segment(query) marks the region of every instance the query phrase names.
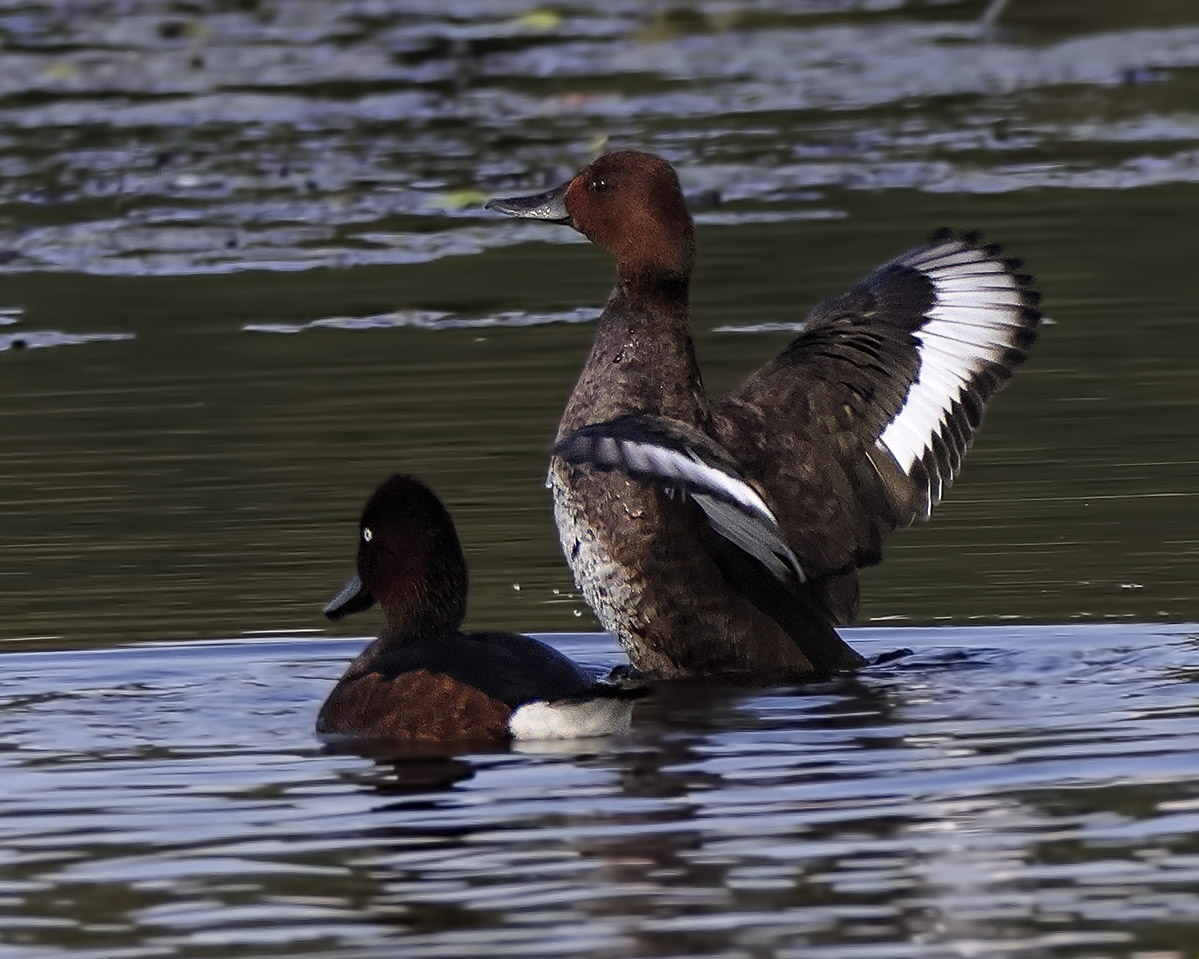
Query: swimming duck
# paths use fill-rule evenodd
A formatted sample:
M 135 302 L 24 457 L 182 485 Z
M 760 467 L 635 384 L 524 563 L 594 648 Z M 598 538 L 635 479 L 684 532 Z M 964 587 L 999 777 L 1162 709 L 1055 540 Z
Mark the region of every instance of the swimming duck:
M 387 620 L 379 637 L 352 662 L 321 708 L 316 731 L 330 737 L 495 743 L 513 739 L 561 739 L 611 735 L 628 729 L 633 699 L 645 692 L 643 684 L 628 674 L 600 683 L 579 665 L 550 646 L 522 634 L 461 632 L 467 597 L 467 568 L 453 520 L 434 492 L 412 476 L 396 474 L 381 484 L 366 504 L 359 526 L 357 572 L 323 611 L 333 621 L 380 602 Z
M 802 679 L 864 664 L 833 627 L 854 620 L 859 596 L 857 569 L 880 562 L 885 534 L 929 515 L 959 471 L 988 401 L 1025 359 L 1040 320 L 1033 280 L 996 246 L 945 232 L 875 270 L 851 290 L 817 305 L 791 344 L 722 399 L 710 399 L 703 388 L 689 329 L 689 287 L 694 255 L 694 229 L 673 167 L 653 154 L 624 150 L 600 157 L 559 188 L 538 195 L 492 200 L 487 208 L 513 216 L 568 224 L 615 257 L 619 280 L 599 318 L 594 344 L 562 417 L 548 479 L 561 545 L 582 593 L 606 629 L 618 638 L 636 667 L 652 676 L 731 675 L 765 682 Z

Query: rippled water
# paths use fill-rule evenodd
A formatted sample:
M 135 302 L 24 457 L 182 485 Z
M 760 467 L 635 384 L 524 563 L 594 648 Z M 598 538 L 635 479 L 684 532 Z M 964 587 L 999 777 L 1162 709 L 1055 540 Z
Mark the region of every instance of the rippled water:
M 1199 884 L 1199 628 L 1076 626 L 856 630 L 854 643 L 871 655 L 907 643 L 915 655 L 836 683 L 762 692 L 666 685 L 638 707 L 633 732 L 619 741 L 399 762 L 326 754 L 310 733 L 315 706 L 357 645 L 343 640 L 294 639 L 129 647 L 81 653 L 31 653 L 0 656 L 1 956 L 177 956 L 792 956 L 797 957 L 1192 956 Z M 585 662 L 610 665 L 619 655 L 603 636 L 559 634 L 548 639 Z
M 1199 622 L 1199 478 L 1194 270 L 1199 204 L 1199 15 L 1192 0 L 1012 0 L 989 28 L 979 1 L 819 0 L 576 3 L 542 8 L 513 0 L 0 1 L 0 957 L 521 956 L 1192 959 L 1199 883 L 1198 640 Z M 929 525 L 897 534 L 864 580 L 862 651 L 913 647 L 914 655 L 833 684 L 757 693 L 667 685 L 639 706 L 629 738 L 563 749 L 384 762 L 325 752 L 310 733 L 317 705 L 360 640 L 328 639 L 319 610 L 349 571 L 356 513 L 373 484 L 397 468 L 419 474 L 440 492 L 457 518 L 472 570 L 471 626 L 548 631 L 567 652 L 604 667 L 621 659 L 576 595 L 559 556 L 542 483 L 549 444 L 612 279 L 609 262 L 568 230 L 485 215 L 484 198 L 557 183 L 601 149 L 652 148 L 675 162 L 700 228 L 693 325 L 707 385 L 723 391 L 780 348 L 810 307 L 942 225 L 985 230 L 1036 272 L 1050 320 L 1030 362 L 996 403 L 958 483 Z M 378 621 L 367 616 L 329 631 L 367 633 Z
M 1015 4 L 996 29 L 980 33 L 977 4 L 949 2 L 921 11 L 905 3 L 806 0 L 769 4 L 611 2 L 540 11 L 510 0 L 472 0 L 452 5 L 344 0 L 163 5 L 153 0 L 82 4 L 112 17 L 72 15 L 76 5 L 0 2 L 0 111 L 5 124 L 0 198 L 16 225 L 2 247 L 8 272 L 41 270 L 136 276 L 420 263 L 549 235 L 529 224 L 483 225 L 478 201 L 497 188 L 561 177 L 603 142 L 655 145 L 682 164 L 685 182 L 708 207 L 700 223 L 749 222 L 841 213 L 825 189 L 1003 193 L 1039 188 L 1120 189 L 1199 180 L 1195 103 L 1199 26 L 1186 0 L 1129 17 L 1122 2 Z

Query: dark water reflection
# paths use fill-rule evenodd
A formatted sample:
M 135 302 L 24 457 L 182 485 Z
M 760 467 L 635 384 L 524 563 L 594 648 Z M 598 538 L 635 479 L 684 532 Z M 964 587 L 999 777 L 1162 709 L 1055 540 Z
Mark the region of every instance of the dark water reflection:
M 481 318 L 522 307 L 533 318 L 599 300 L 608 284 L 607 266 L 586 247 L 533 245 L 429 265 L 407 280 L 394 269 L 162 279 L 12 277 L 27 311 L 18 323 L 136 333 L 134 340 L 4 354 L 5 428 L 0 433 L 4 562 L 0 569 L 5 638 L 41 636 L 52 642 L 159 636 L 219 635 L 257 629 L 318 626 L 318 607 L 342 579 L 352 551 L 351 525 L 365 493 L 390 470 L 421 474 L 441 492 L 459 520 L 474 575 L 472 622 L 479 626 L 569 628 L 581 610 L 558 556 L 542 486 L 548 441 L 592 333 L 588 323 L 456 329 L 315 327 L 290 335 L 245 331 L 252 324 L 308 324 L 323 317 L 380 315 L 402 295 L 420 309 Z M 1040 269 L 1052 318 L 1033 361 L 996 405 L 961 479 L 930 525 L 895 535 L 885 564 L 866 577 L 865 615 L 922 620 L 982 617 L 1196 619 L 1198 484 L 1189 301 L 1191 209 L 1165 188 L 1131 194 L 1097 192 L 1070 210 L 1066 193 L 1037 197 L 1037 217 L 1011 210 L 1013 198 L 902 196 L 864 203 L 847 194 L 845 221 L 706 228 L 696 300 L 698 346 L 710 387 L 724 389 L 786 341 L 786 333 L 736 334 L 712 329 L 788 319 L 922 233 L 925 221 L 990 223 Z M 1163 241 L 1129 244 L 1118 224 L 1150 214 Z
M 315 612 L 349 559 L 348 527 L 367 489 L 394 468 L 417 472 L 435 485 L 458 515 L 474 571 L 473 624 L 571 629 L 591 623 L 561 567 L 541 486 L 548 441 L 592 334 L 588 321 L 611 283 L 608 262 L 565 230 L 485 217 L 478 204 L 486 194 L 558 180 L 603 143 L 657 148 L 677 163 L 701 225 L 694 325 L 709 387 L 724 390 L 787 341 L 777 328 L 941 224 L 978 227 L 1005 241 L 1039 274 L 1052 320 L 1031 364 L 997 405 L 959 484 L 929 527 L 898 535 L 865 589 L 866 617 L 931 622 L 979 618 L 1196 620 L 1197 513 L 1191 293 L 1197 181 L 1199 26 L 1189 3 L 1011 4 L 994 30 L 979 34 L 976 4 L 615 4 L 548 10 L 476 0 L 434 11 L 419 3 L 263 3 L 91 6 L 0 2 L 0 368 L 4 391 L 0 445 L 0 638 L 54 645 L 321 626 Z
M 1190 955 L 1199 880 L 1199 716 L 1195 695 L 1199 642 L 1193 629 L 1084 627 L 858 631 L 854 641 L 871 654 L 904 642 L 925 652 L 850 680 L 802 689 L 755 693 L 692 686 L 661 689 L 637 711 L 633 732 L 623 740 L 392 764 L 323 753 L 310 732 L 314 706 L 354 646 L 329 640 L 151 646 L 93 652 L 6 655 L 0 716 L 4 901 L 0 908 L 0 955 L 76 955 L 734 956 Z M 610 664 L 618 655 L 606 637 L 555 636 L 553 642 L 586 662 Z
M 1192 0 L 1012 0 L 992 30 L 979 30 L 980 2 L 581 3 L 537 10 L 517 1 L 0 2 L 0 639 L 11 652 L 0 656 L 0 957 L 716 956 L 891 959 L 1029 956 L 1179 958 L 1193 955 L 1199 881 L 1197 638 L 1199 615 L 1199 394 L 1195 389 L 1194 255 L 1199 242 L 1199 17 Z M 781 347 L 810 307 L 941 225 L 982 228 L 1038 274 L 1051 320 L 1031 362 L 997 403 L 959 481 L 930 525 L 896 535 L 863 589 L 866 620 L 954 625 L 938 630 L 869 629 L 854 636 L 868 654 L 910 644 L 917 655 L 835 684 L 757 694 L 691 687 L 660 688 L 619 743 L 382 763 L 324 752 L 310 735 L 314 710 L 351 649 L 344 641 L 293 637 L 325 629 L 318 610 L 348 571 L 354 518 L 370 487 L 396 468 L 421 474 L 453 508 L 472 564 L 471 625 L 532 630 L 591 629 L 559 558 L 542 486 L 549 443 L 612 278 L 608 262 L 567 231 L 484 216 L 484 197 L 557 182 L 599 148 L 653 148 L 676 162 L 700 227 L 693 321 L 708 388 L 723 391 Z M 554 641 L 596 665 L 619 659 L 604 636 L 575 634 Z M 274 635 L 287 639 L 117 648 L 116 641 Z M 1105 624 L 964 628 L 995 620 Z
M 930 527 L 894 538 L 888 563 L 868 580 L 866 615 L 921 620 L 984 618 L 1195 618 L 1196 554 L 1190 317 L 1199 32 L 1188 4 L 1157 2 L 1133 18 L 1121 3 L 1012 5 L 995 30 L 980 36 L 971 5 L 788 4 L 645 9 L 639 3 L 548 12 L 482 1 L 443 9 L 346 1 L 225 7 L 124 4 L 119 16 L 69 16 L 62 5 L 0 4 L 0 308 L 5 428 L 0 434 L 3 636 L 55 643 L 305 626 L 344 563 L 345 527 L 365 491 L 391 468 L 417 471 L 435 484 L 459 515 L 475 572 L 474 623 L 562 629 L 590 621 L 561 570 L 540 485 L 553 424 L 592 335 L 586 321 L 609 285 L 609 265 L 565 232 L 482 217 L 477 200 L 492 191 L 558 179 L 604 140 L 658 148 L 678 163 L 701 223 L 695 324 L 709 385 L 724 389 L 784 343 L 787 334 L 721 332 L 787 322 L 941 223 L 978 226 L 1007 241 L 1039 273 L 1053 320 L 1033 363 L 998 406 L 960 484 Z

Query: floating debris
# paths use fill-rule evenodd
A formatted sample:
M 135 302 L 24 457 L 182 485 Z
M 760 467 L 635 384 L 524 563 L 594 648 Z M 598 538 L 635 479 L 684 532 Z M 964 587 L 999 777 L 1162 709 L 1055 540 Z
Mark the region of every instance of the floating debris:
M 556 29 L 562 24 L 563 16 L 552 10 L 543 8 L 530 10 L 519 15 L 512 20 L 512 25 L 527 30 L 544 32 Z
M 445 210 L 454 212 L 473 207 L 482 207 L 493 195 L 477 189 L 464 188 L 450 191 L 436 195 L 434 199 L 434 204 Z

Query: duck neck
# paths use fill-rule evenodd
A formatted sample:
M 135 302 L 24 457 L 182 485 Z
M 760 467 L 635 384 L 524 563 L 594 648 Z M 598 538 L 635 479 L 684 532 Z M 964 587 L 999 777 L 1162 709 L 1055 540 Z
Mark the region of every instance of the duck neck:
M 664 311 L 681 313 L 685 326 L 689 308 L 690 266 L 683 270 L 659 270 L 640 272 L 621 272 L 616 293 L 623 290 L 630 300 L 657 307 Z
M 400 619 L 390 618 L 380 635 L 380 642 L 385 645 L 401 645 L 453 634 L 458 631 L 458 623 L 452 624 L 442 618 L 416 615 Z
M 387 621 L 381 637 L 386 643 L 403 643 L 426 639 L 434 639 L 458 633 L 464 618 L 468 585 L 465 563 L 455 537 L 453 543 L 454 553 L 443 559 L 438 568 L 400 583 L 390 594 L 379 598 L 386 611 Z
M 697 426 L 707 406 L 689 327 L 689 283 L 686 274 L 658 274 L 622 276 L 599 319 L 593 347 L 561 422 L 560 435 L 586 424 L 599 422 L 635 411 L 675 418 Z

